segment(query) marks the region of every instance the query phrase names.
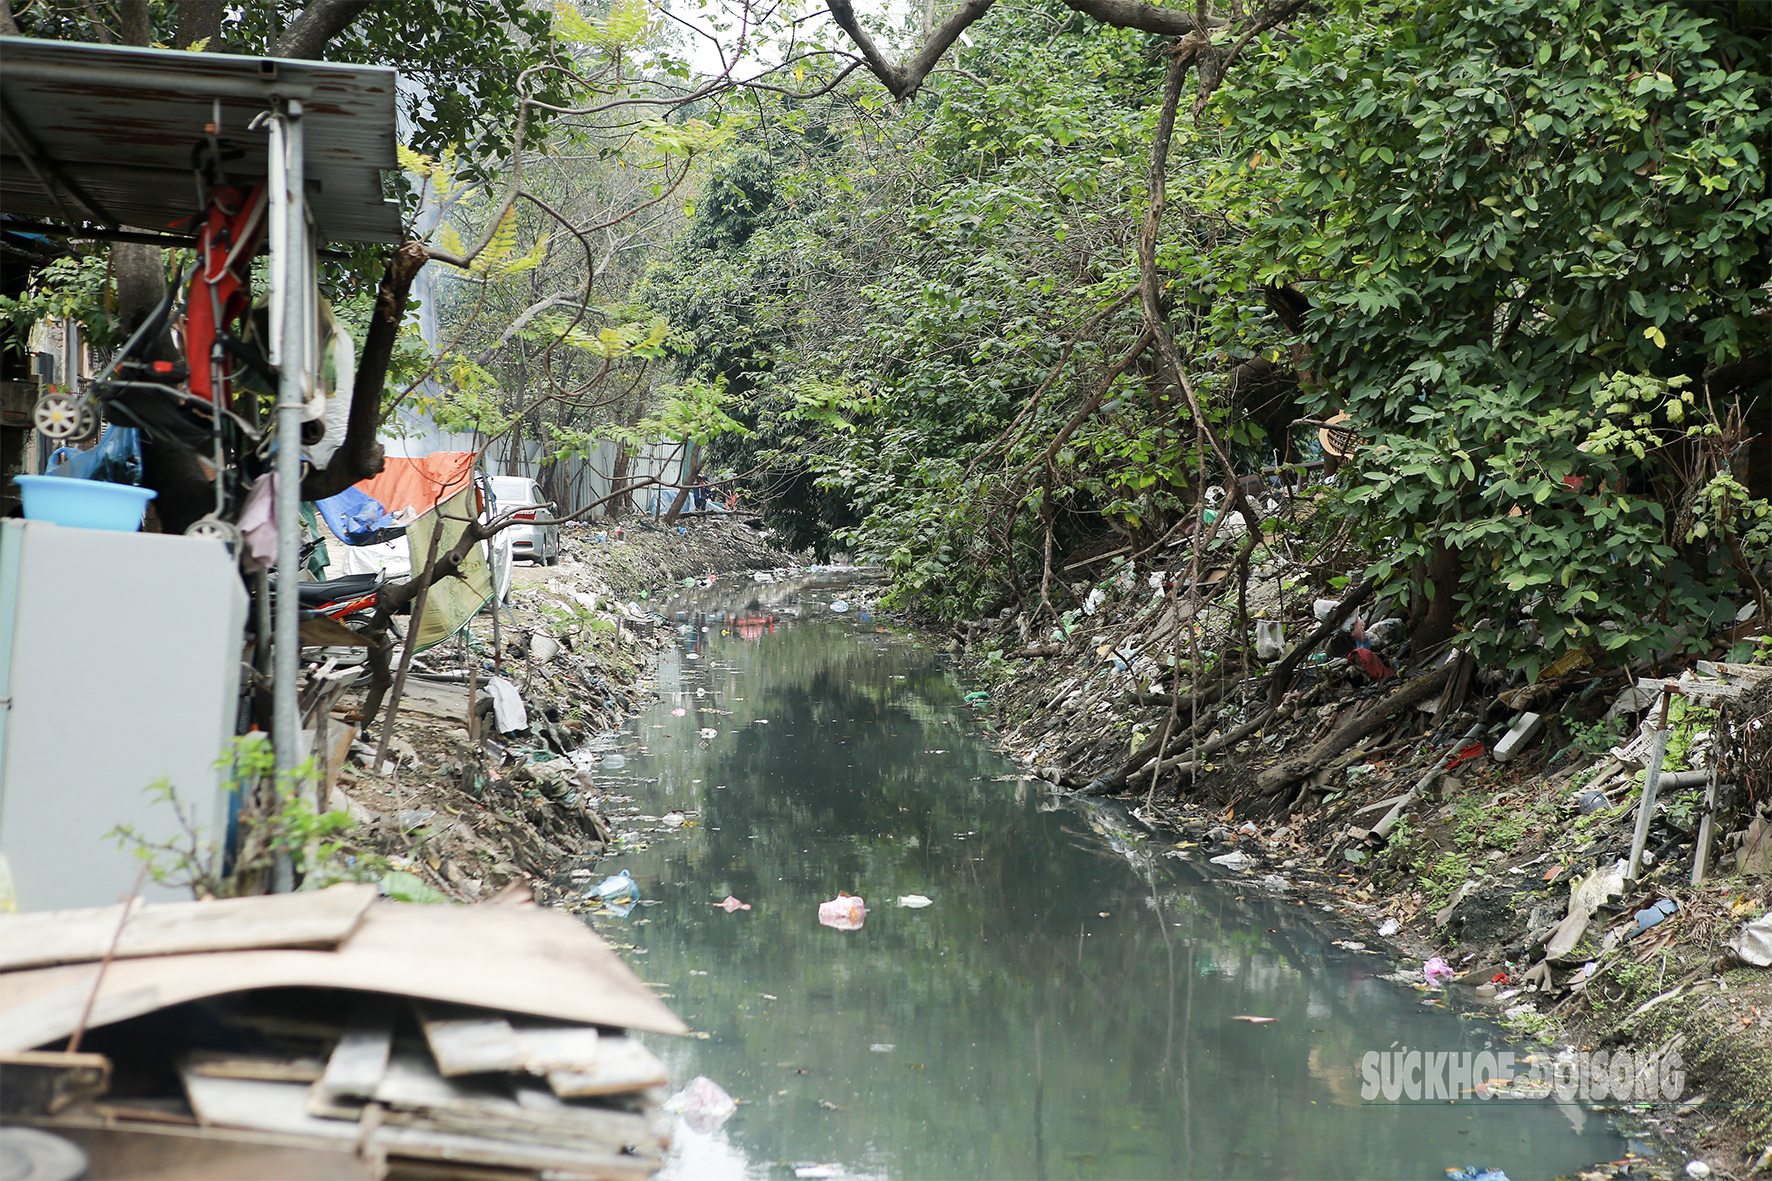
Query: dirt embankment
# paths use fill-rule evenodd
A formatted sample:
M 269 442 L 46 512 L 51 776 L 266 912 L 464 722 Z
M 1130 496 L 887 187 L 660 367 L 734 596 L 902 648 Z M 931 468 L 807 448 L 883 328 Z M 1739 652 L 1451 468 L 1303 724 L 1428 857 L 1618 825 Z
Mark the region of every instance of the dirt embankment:
M 1233 543 L 1194 564 L 1184 548 L 1169 560 L 1085 566 L 1095 577 L 1072 584 L 1058 619 L 1009 612 L 957 626 L 952 643 L 992 694 L 1005 749 L 1034 773 L 1070 791 L 1127 798 L 1155 844 L 1227 876 L 1331 903 L 1347 937 L 1394 959 L 1430 1002 L 1481 1005 L 1555 1056 L 1602 1049 L 1680 1055 L 1687 1076 L 1680 1103 L 1636 1109 L 1632 1125 L 1725 1175 L 1772 1165 L 1772 968 L 1745 965 L 1728 946 L 1772 901 L 1772 670 L 1678 660 L 1632 673 L 1572 659 L 1531 681 L 1444 651 L 1418 660 L 1399 611 L 1352 588 L 1330 591 L 1327 572 L 1257 551 L 1248 585 L 1236 586 Z M 1666 773 L 1647 833 L 1645 867 L 1633 881 L 1609 877 L 1629 854 L 1661 696 L 1646 681 L 1682 673 L 1723 695 L 1693 689 L 1672 698 Z M 1708 784 L 1703 771 L 1720 763 L 1703 883 L 1690 883 Z M 1744 605 L 1741 623 L 1715 638 L 1713 662 L 1764 626 Z M 1444 959 L 1455 979 L 1430 989 L 1421 972 L 1429 958 Z M 1581 884 L 1602 896 L 1590 915 L 1569 919 Z
M 552 567 L 518 565 L 498 619 L 484 611 L 463 635 L 416 656 L 398 711 L 386 761 L 373 767 L 382 725 L 380 718 L 355 742 L 332 784 L 331 803 L 355 821 L 348 838 L 357 855 L 392 873 L 383 882 L 401 895 L 476 901 L 519 882 L 547 901 L 553 880 L 573 867 L 587 867 L 611 839 L 595 771 L 599 743 L 651 700 L 650 679 L 656 654 L 670 634 L 646 607 L 652 589 L 710 575 L 789 566 L 795 559 L 740 522 L 716 517 L 662 529 L 647 522 L 625 524 L 618 541 L 608 525 L 563 527 L 561 563 Z M 494 705 L 493 678 L 502 678 L 522 701 L 520 720 Z M 338 726 L 349 727 L 362 690 L 349 690 L 334 707 Z M 470 678 L 475 708 L 469 720 Z

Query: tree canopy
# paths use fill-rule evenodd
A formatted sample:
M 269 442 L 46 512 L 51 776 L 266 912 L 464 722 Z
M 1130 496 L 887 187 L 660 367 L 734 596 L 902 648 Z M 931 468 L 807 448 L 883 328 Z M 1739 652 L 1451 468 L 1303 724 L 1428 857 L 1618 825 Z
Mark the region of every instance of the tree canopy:
M 1209 488 L 1224 488 L 1251 532 L 1239 560 L 1276 545 L 1330 575 L 1352 557 L 1404 602 L 1428 647 L 1453 637 L 1529 672 L 1573 649 L 1636 660 L 1751 594 L 1761 598 L 1772 544 L 1772 458 L 1767 452 L 1772 207 L 1761 150 L 1770 129 L 1767 7 L 1691 0 L 1391 0 L 1172 7 L 1127 0 L 1047 0 L 1011 8 L 975 0 L 893 27 L 838 0 L 822 22 L 756 3 L 672 12 L 633 0 L 594 11 L 506 2 L 416 6 L 286 2 L 251 7 L 211 36 L 253 53 L 299 48 L 408 70 L 409 177 L 444 177 L 451 193 L 418 255 L 456 267 L 440 298 L 448 343 L 440 418 L 502 438 L 523 432 L 559 456 L 663 432 L 706 441 L 793 543 L 885 561 L 904 596 L 951 617 L 1005 605 L 1056 618 L 1075 606 L 1070 571 L 1115 554 L 1148 555 L 1203 527 Z M 12 14 L 34 36 L 176 38 L 199 28 L 203 4 L 120 4 L 110 26 L 73 0 L 30 0 Z M 1315 423 L 1342 413 L 1362 445 L 1291 521 L 1265 520 L 1247 476 L 1317 457 Z M 691 68 L 695 39 L 715 48 L 716 76 Z

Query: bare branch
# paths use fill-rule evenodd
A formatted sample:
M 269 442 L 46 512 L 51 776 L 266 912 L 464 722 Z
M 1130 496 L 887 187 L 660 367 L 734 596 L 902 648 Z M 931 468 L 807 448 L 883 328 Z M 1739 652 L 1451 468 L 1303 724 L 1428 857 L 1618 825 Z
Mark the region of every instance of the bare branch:
M 1208 16 L 1202 22 L 1195 14 L 1171 8 L 1161 8 L 1135 0 L 1064 0 L 1067 6 L 1096 20 L 1114 27 L 1135 29 L 1160 35 L 1183 37 L 1189 34 L 1225 26 L 1228 22 L 1222 18 Z
M 831 0 L 829 7 L 832 18 L 857 46 L 871 71 L 878 77 L 895 99 L 902 101 L 914 94 L 945 52 L 965 28 L 984 16 L 995 0 L 967 0 L 937 29 L 932 32 L 922 49 L 909 62 L 890 63 L 859 22 L 850 0 Z M 1107 3 L 1125 3 L 1127 0 L 1102 0 Z
M 286 28 L 273 47 L 273 56 L 294 59 L 318 59 L 328 42 L 345 29 L 369 6 L 371 0 L 310 0 L 299 17 Z

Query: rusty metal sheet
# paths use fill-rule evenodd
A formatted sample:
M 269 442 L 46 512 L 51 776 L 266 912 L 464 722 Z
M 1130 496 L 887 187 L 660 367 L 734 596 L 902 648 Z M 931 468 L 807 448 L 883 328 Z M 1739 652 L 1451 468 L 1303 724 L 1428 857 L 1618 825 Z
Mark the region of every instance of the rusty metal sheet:
M 255 181 L 266 173 L 268 132 L 248 125 L 278 95 L 303 102 L 309 203 L 322 237 L 334 241 L 397 242 L 402 231 L 398 203 L 383 196 L 383 172 L 397 167 L 395 144 L 397 71 L 389 68 L 0 37 L 0 97 L 4 103 L 5 134 L 0 136 L 0 212 L 63 221 L 73 218 L 164 232 L 188 232 L 197 204 L 192 158 L 219 103 L 222 136 L 245 155 L 227 165 L 231 180 Z

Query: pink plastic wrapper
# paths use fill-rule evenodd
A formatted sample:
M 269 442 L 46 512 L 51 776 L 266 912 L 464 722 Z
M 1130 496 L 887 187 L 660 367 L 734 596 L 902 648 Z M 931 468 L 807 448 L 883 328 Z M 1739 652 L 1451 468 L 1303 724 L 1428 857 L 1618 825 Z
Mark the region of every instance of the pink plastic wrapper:
M 740 910 L 752 910 L 751 904 L 741 902 L 736 897 L 729 894 L 725 899 L 713 905 L 730 913 Z
M 1456 974 L 1453 968 L 1441 958 L 1436 956 L 1428 960 L 1424 965 L 1422 972 L 1424 980 L 1427 984 L 1436 986 L 1450 981 Z
M 836 899 L 819 904 L 818 919 L 820 924 L 840 930 L 856 930 L 863 926 L 867 911 L 863 898 L 840 892 Z

